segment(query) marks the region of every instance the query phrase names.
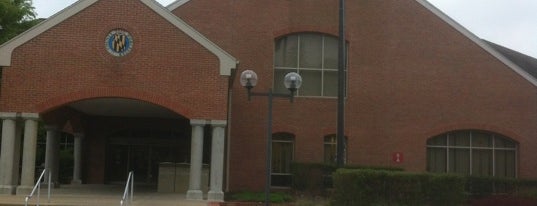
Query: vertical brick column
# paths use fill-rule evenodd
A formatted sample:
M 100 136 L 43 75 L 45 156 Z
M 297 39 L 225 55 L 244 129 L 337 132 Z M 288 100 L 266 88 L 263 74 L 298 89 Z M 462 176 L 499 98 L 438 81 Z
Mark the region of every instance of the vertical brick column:
M 210 190 L 208 193 L 208 200 L 215 201 L 224 201 L 223 184 L 224 165 L 225 137 L 225 128 L 227 124 L 227 121 L 221 120 L 211 120 L 212 130 L 212 146 L 211 157 L 210 180 Z
M 2 122 L 2 137 L 0 159 L 0 194 L 15 194 L 16 185 L 19 181 L 14 179 L 14 168 L 19 166 L 15 164 L 15 158 L 16 146 L 16 121 L 17 113 L 0 113 L 0 117 L 3 121 Z
M 21 194 L 26 195 L 30 193 L 35 183 L 35 169 L 36 157 L 37 141 L 38 123 L 39 115 L 35 113 L 23 113 L 22 117 L 24 121 L 24 138 L 23 149 L 24 151 L 22 161 L 21 184 L 17 189 L 17 194 Z
M 190 175 L 189 184 L 189 188 L 187 192 L 187 199 L 199 200 L 203 199 L 203 194 L 201 190 L 201 176 L 202 170 L 203 148 L 204 127 L 207 121 L 203 120 L 191 120 L 192 130 L 191 150 Z

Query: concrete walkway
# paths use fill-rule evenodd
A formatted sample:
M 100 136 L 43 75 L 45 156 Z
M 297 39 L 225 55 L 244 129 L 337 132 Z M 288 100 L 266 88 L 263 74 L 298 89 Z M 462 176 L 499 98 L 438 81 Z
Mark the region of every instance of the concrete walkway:
M 123 194 L 123 186 L 115 185 L 82 185 L 76 186 L 66 185 L 62 185 L 61 188 L 52 189 L 50 203 L 47 199 L 47 189 L 41 189 L 40 205 L 67 206 L 120 206 L 120 200 Z M 141 187 L 139 189 L 135 184 L 134 191 L 134 200 L 131 206 L 208 206 L 208 201 L 196 201 L 186 200 L 185 195 L 184 194 L 166 193 L 158 193 L 153 190 Z M 17 206 L 24 205 L 25 195 L 0 195 L 0 206 Z M 29 205 L 36 205 L 37 201 L 37 197 L 34 197 L 29 201 Z

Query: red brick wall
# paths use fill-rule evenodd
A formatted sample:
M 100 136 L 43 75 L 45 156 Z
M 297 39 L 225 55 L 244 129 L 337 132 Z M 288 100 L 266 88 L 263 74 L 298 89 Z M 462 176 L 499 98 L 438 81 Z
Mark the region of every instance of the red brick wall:
M 535 87 L 460 33 L 414 1 L 387 0 L 383 1 L 356 0 L 347 2 L 347 35 L 349 47 L 348 97 L 346 103 L 346 134 L 348 138 L 348 164 L 402 167 L 410 171 L 424 171 L 426 164 L 425 144 L 427 139 L 437 134 L 456 129 L 481 129 L 504 134 L 519 142 L 518 176 L 523 177 L 536 177 L 537 165 L 525 163 L 537 158 L 533 148 L 537 131 L 533 128 L 537 118 Z M 217 58 L 138 1 L 106 1 L 102 0 L 15 50 L 13 54 L 13 66 L 3 68 L 0 110 L 14 112 L 46 112 L 73 101 L 101 97 L 121 97 L 145 100 L 170 109 L 188 118 L 203 119 L 226 119 L 227 107 L 227 77 L 219 75 Z M 233 0 L 216 2 L 212 0 L 192 0 L 173 12 L 241 62 L 237 75 L 245 69 L 254 69 L 261 79 L 254 91 L 265 92 L 272 86 L 273 51 L 275 38 L 294 32 L 319 32 L 337 35 L 337 0 L 259 0 L 253 1 Z M 266 98 L 254 97 L 248 103 L 245 91 L 236 80 L 233 85 L 232 114 L 230 118 L 229 185 L 231 190 L 264 188 L 264 177 L 266 114 Z M 274 100 L 274 132 L 284 131 L 296 134 L 295 159 L 302 162 L 321 162 L 323 158 L 323 136 L 336 132 L 336 100 L 332 98 L 296 98 L 292 105 L 286 100 Z M 104 39 L 109 31 L 118 27 L 128 30 L 134 37 L 134 50 L 125 58 L 114 58 L 104 50 Z M 394 151 L 404 153 L 404 163 L 392 164 L 391 155 Z M 96 138 L 88 147 L 97 148 L 104 143 Z M 90 181 L 98 182 L 105 177 L 97 175 Z
M 1 111 L 18 112 L 45 112 L 73 101 L 101 97 L 119 97 L 139 99 L 161 105 L 189 118 L 202 119 L 226 119 L 228 77 L 219 75 L 219 62 L 216 57 L 177 28 L 139 1 L 99 1 L 77 14 L 16 49 L 13 53 L 12 66 L 3 68 L 2 87 L 0 105 Z M 105 38 L 110 31 L 119 28 L 125 29 L 133 35 L 134 45 L 132 52 L 125 57 L 118 58 L 108 54 L 104 46 Z
M 377 1 L 356 0 L 347 2 L 347 34 L 349 49 L 348 97 L 346 103 L 346 134 L 349 138 L 348 149 L 348 164 L 402 167 L 410 171 L 424 171 L 426 166 L 426 139 L 447 131 L 461 129 L 481 129 L 504 134 L 520 143 L 518 176 L 523 177 L 536 177 L 537 167 L 533 164 L 521 164 L 537 157 L 531 148 L 537 143 L 534 138 L 537 134 L 534 125 L 537 120 L 535 87 L 473 42 L 416 2 L 395 0 Z M 320 32 L 337 35 L 337 0 L 223 1 L 216 4 L 210 0 L 193 0 L 173 12 L 241 61 L 237 74 L 248 68 L 257 71 L 260 81 L 254 91 L 265 92 L 272 86 L 272 75 L 274 39 L 282 35 L 297 32 Z M 229 181 L 231 190 L 252 189 L 263 189 L 264 182 L 266 99 L 257 97 L 248 102 L 244 90 L 236 80 L 234 85 L 230 143 L 230 168 Z M 285 100 L 277 100 L 274 104 L 274 132 L 283 131 L 296 134 L 295 159 L 304 162 L 323 162 L 323 135 L 335 133 L 336 123 L 336 99 L 326 98 L 296 98 L 292 105 Z M 404 156 L 404 163 L 394 165 L 391 156 L 393 152 L 401 152 Z

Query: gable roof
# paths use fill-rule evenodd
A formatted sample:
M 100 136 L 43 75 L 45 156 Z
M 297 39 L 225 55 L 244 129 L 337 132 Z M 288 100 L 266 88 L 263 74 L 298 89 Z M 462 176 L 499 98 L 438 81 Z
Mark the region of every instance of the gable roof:
M 55 26 L 88 7 L 99 1 L 100 0 L 80 0 L 37 25 L 0 46 L 0 66 L 11 66 L 11 59 L 13 50 Z M 149 8 L 165 19 L 194 40 L 208 50 L 218 58 L 220 63 L 220 74 L 222 75 L 231 76 L 231 69 L 235 69 L 238 62 L 235 58 L 212 42 L 192 27 L 158 3 L 153 0 L 139 0 Z M 181 0 L 177 2 L 185 1 L 185 4 L 188 0 Z
M 434 14 L 440 18 L 445 22 L 454 28 L 476 44 L 496 58 L 519 75 L 528 81 L 535 86 L 537 86 L 537 76 L 533 75 L 529 73 L 519 65 L 515 63 L 510 59 L 505 56 L 488 43 L 481 39 L 458 23 L 431 4 L 426 0 L 414 0 L 429 10 Z
M 524 70 L 535 78 L 537 78 L 537 59 L 505 47 L 485 40 L 482 41 L 484 41 L 497 51 Z
M 176 0 L 176 1 L 168 5 L 167 8 L 168 10 L 172 11 L 176 9 L 184 4 L 189 2 L 191 0 Z

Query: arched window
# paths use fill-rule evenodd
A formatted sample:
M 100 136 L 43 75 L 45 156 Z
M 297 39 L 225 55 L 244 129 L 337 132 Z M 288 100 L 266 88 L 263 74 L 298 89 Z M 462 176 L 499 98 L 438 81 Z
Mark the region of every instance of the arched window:
M 271 182 L 271 186 L 280 187 L 291 187 L 292 181 L 291 167 L 291 163 L 294 159 L 294 135 L 290 133 L 285 133 L 274 133 L 272 139 L 272 155 Z
M 427 171 L 434 172 L 442 172 L 484 176 L 509 177 L 516 177 L 517 147 L 517 143 L 507 137 L 494 133 L 477 130 L 462 130 L 445 133 L 431 138 L 427 141 Z
M 314 96 L 333 97 L 337 96 L 337 82 L 338 60 L 338 39 L 334 37 L 318 33 L 299 33 L 290 35 L 277 39 L 275 43 L 274 80 L 274 91 L 280 93 L 287 93 L 287 90 L 282 83 L 285 75 L 290 72 L 296 72 L 300 74 L 304 80 L 302 86 L 297 92 L 297 96 Z

